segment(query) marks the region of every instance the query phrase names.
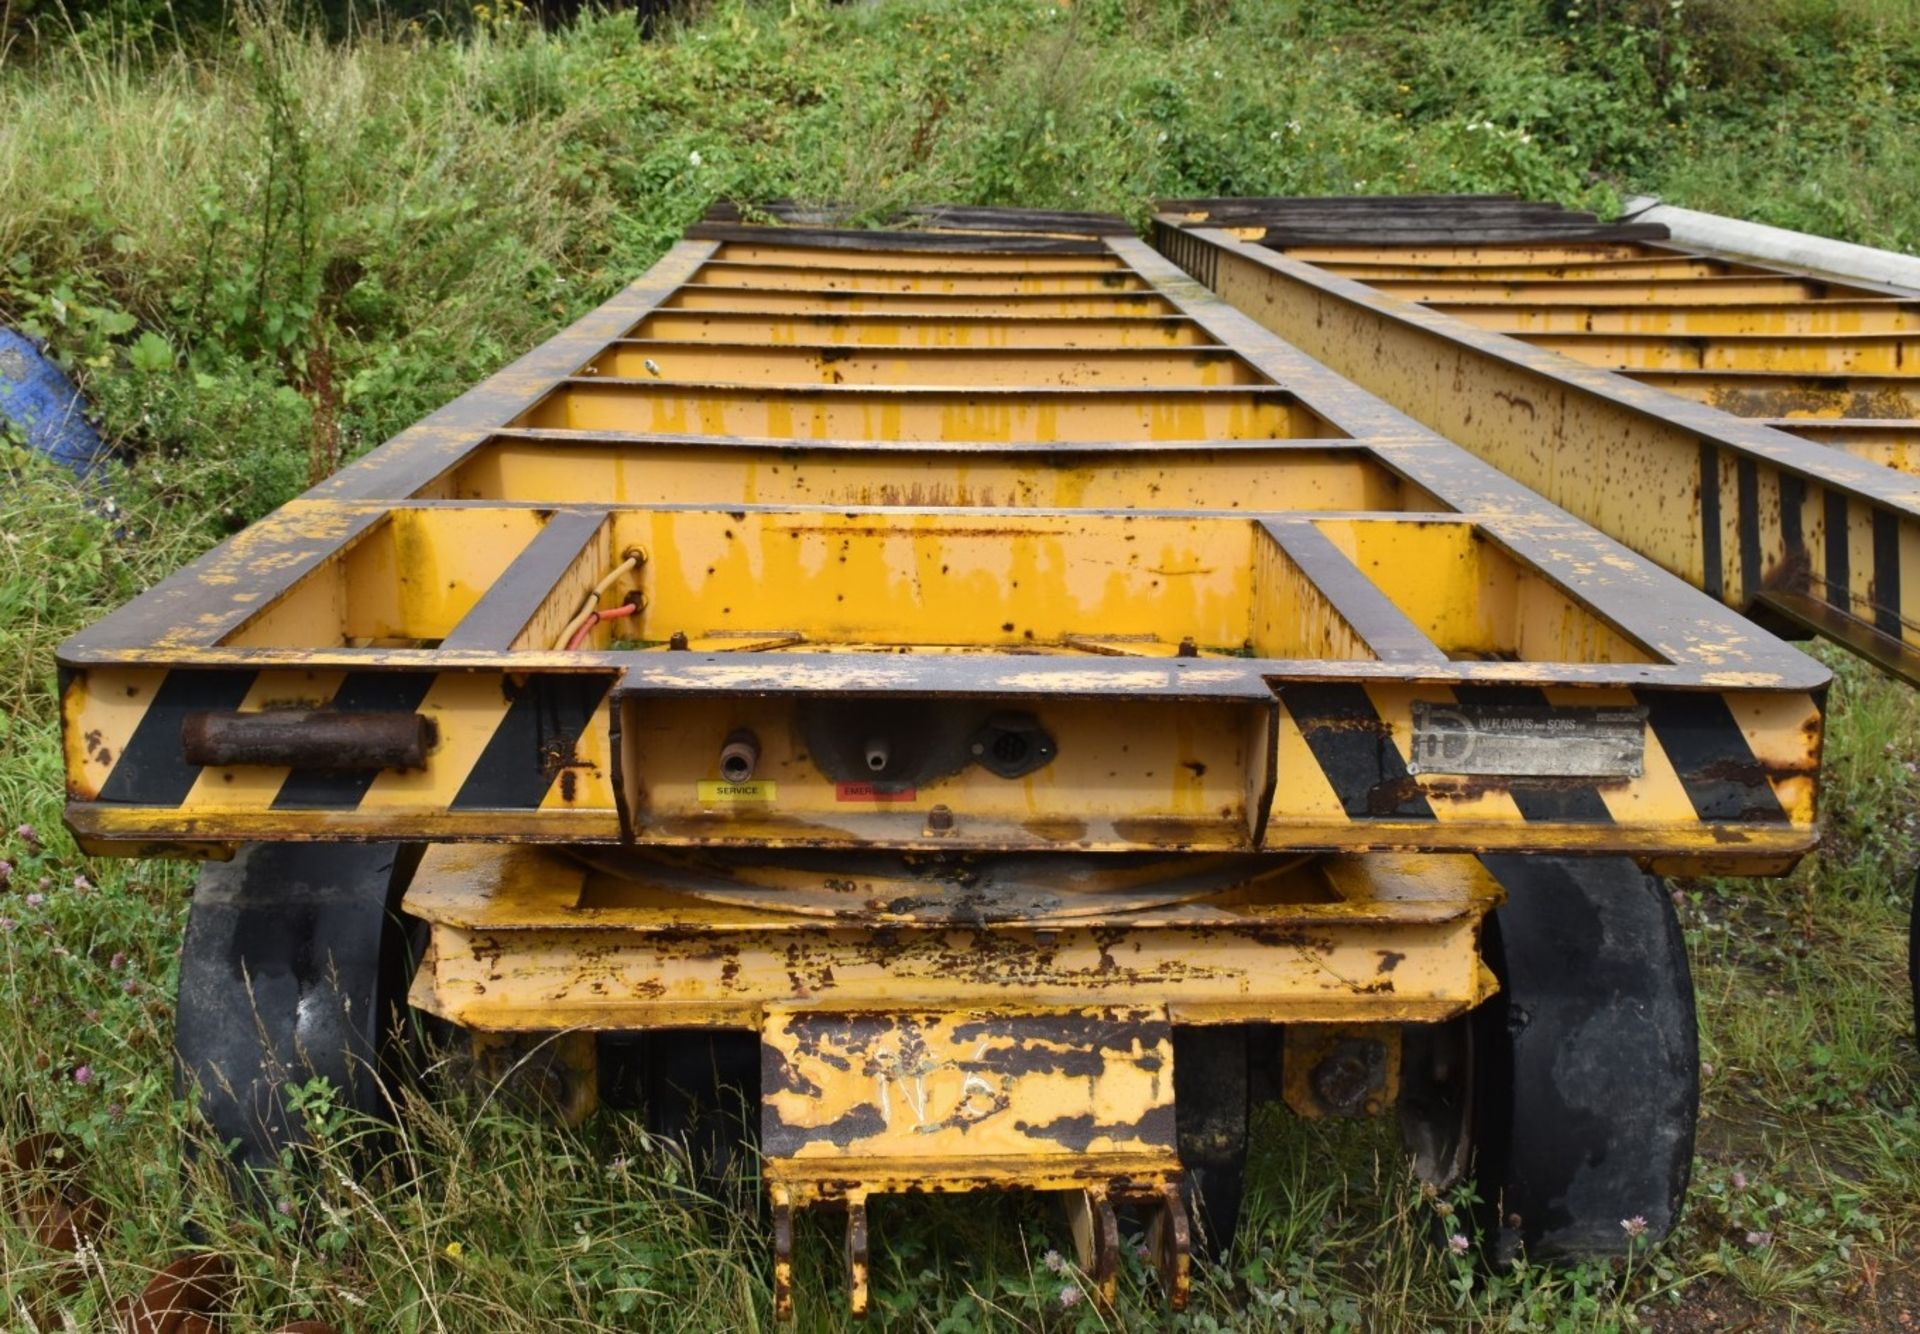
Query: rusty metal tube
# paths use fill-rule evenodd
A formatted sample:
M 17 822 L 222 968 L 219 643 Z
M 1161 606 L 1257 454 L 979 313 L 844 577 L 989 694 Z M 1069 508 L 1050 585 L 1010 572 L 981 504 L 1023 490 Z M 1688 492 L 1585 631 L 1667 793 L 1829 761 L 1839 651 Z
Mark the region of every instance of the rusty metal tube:
M 424 765 L 432 740 L 432 723 L 416 713 L 358 713 L 323 711 L 269 711 L 250 713 L 201 712 L 188 715 L 182 725 L 183 750 L 188 763 L 205 766 L 278 766 L 336 772 L 418 768 Z
M 720 753 L 719 771 L 723 780 L 730 783 L 745 783 L 752 779 L 759 756 L 759 744 L 756 736 L 751 730 L 740 729 L 728 734 Z

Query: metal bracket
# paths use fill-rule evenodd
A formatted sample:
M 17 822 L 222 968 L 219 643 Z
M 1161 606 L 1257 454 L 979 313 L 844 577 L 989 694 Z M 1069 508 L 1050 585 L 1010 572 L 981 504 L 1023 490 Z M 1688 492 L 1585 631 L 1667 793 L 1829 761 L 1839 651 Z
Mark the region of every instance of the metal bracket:
M 1080 1268 L 1101 1301 L 1111 1303 L 1115 1298 L 1119 1265 L 1119 1233 L 1118 1222 L 1107 1188 L 1094 1185 L 1065 1197 L 1068 1220 Z
M 1185 1310 L 1190 1296 L 1191 1280 L 1191 1242 L 1189 1222 L 1181 1185 L 1170 1183 L 1162 1187 L 1159 1209 L 1148 1231 L 1147 1245 L 1153 1257 L 1170 1310 L 1177 1313 Z
M 847 1202 L 847 1222 L 845 1247 L 850 1313 L 856 1317 L 865 1317 L 869 1302 L 869 1253 L 866 1196 L 862 1193 L 849 1196 Z
M 778 1185 L 770 1187 L 773 1254 L 773 1313 L 776 1321 L 784 1324 L 792 1321 L 794 1315 L 793 1292 L 793 1208 L 789 1193 Z

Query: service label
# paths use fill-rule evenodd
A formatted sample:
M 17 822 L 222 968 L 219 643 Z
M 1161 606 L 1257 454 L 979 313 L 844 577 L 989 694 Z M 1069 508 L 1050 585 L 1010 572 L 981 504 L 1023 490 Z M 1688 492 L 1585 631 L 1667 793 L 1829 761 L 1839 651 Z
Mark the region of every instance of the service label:
M 697 783 L 698 800 L 703 804 L 749 803 L 770 804 L 777 799 L 777 783 L 772 780 L 756 780 L 738 783 L 721 781 L 703 780 Z

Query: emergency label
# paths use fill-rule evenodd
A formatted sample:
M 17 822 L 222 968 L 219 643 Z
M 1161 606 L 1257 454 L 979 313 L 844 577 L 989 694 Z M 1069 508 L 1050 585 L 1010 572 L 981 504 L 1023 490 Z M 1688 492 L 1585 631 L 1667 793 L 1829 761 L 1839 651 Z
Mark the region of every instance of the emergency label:
M 835 799 L 842 802 L 913 802 L 917 796 L 916 788 L 909 785 L 862 781 L 849 781 L 835 783 Z

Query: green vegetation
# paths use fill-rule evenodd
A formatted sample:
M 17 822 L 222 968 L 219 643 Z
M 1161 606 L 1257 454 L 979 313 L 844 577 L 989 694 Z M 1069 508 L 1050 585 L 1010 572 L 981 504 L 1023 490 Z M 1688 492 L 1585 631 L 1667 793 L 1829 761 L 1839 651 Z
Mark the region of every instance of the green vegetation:
M 1114 209 L 1142 218 L 1153 195 L 1511 190 L 1603 208 L 1632 191 L 1881 245 L 1920 247 L 1920 17 L 1906 0 L 1436 0 L 1418 4 L 1123 0 L 706 4 L 650 39 L 624 14 L 544 32 L 516 9 L 369 27 L 334 45 L 270 11 L 179 29 L 157 2 L 120 0 L 96 11 L 0 5 L 0 321 L 40 333 L 82 380 L 124 461 L 110 481 L 114 512 L 15 448 L 0 464 L 0 822 L 0 951 L 0 1143 L 35 1125 L 72 1134 L 112 1218 L 70 1296 L 31 1239 L 0 1209 L 0 1293 L 14 1322 L 93 1329 L 181 1242 L 183 1114 L 168 1086 L 170 996 L 188 867 L 82 860 L 58 826 L 61 785 L 50 651 L 59 638 L 446 399 L 609 295 L 717 197 L 842 199 L 872 210 L 936 200 Z M 1438 1206 L 1409 1187 L 1389 1125 L 1268 1125 L 1257 1163 L 1249 1244 L 1201 1281 L 1185 1329 L 1905 1328 L 1920 1317 L 1920 1076 L 1903 989 L 1904 915 L 1920 842 L 1920 701 L 1837 655 L 1825 850 L 1786 881 L 1683 886 L 1710 1069 L 1692 1207 L 1676 1241 L 1630 1265 L 1481 1277 L 1424 1239 Z M 267 1226 L 200 1196 L 203 1234 L 240 1257 L 248 1327 L 312 1314 L 357 1330 L 762 1326 L 769 1320 L 767 1259 L 754 1226 L 697 1201 L 662 1150 L 612 1118 L 575 1135 L 540 1126 L 449 1088 L 432 1071 L 403 1146 L 409 1170 L 355 1183 L 329 1170 L 354 1132 L 313 1092 L 322 1171 L 288 1178 L 288 1212 Z M 932 1330 L 1133 1328 L 1157 1321 L 1151 1284 L 1129 1271 L 1117 1314 L 1062 1302 L 1074 1279 L 1046 1262 L 1065 1230 L 1035 1202 L 947 1200 L 875 1208 L 876 1288 L 885 1324 Z M 801 1234 L 804 1324 L 838 1325 L 836 1241 L 815 1224 Z

